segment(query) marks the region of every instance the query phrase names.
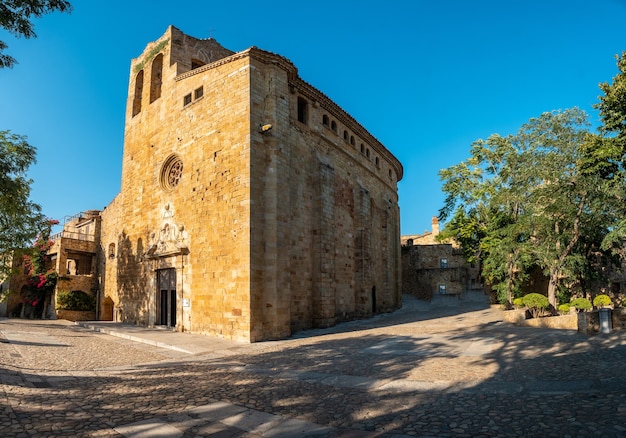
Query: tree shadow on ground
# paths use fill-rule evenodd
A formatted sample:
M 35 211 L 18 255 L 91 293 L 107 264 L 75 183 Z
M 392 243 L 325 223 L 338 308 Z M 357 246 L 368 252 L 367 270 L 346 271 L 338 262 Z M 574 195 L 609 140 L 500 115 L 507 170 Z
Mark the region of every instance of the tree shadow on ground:
M 53 383 L 51 388 L 5 388 L 5 396 L 11 406 L 10 415 L 42 435 L 49 431 L 71 431 L 80 436 L 99 435 L 117 426 L 155 418 L 165 419 L 217 400 L 267 413 L 333 427 L 340 431 L 357 429 L 387 435 L 500 437 L 505 436 L 625 436 L 626 414 L 626 337 L 618 332 L 604 337 L 590 337 L 572 332 L 516 327 L 503 323 L 490 323 L 429 333 L 421 333 L 418 326 L 408 334 L 359 332 L 345 332 L 340 336 L 330 334 L 278 344 L 265 350 L 211 360 L 188 362 L 166 362 L 102 371 L 102 376 L 58 375 L 45 377 Z M 203 435 L 190 426 L 188 436 Z

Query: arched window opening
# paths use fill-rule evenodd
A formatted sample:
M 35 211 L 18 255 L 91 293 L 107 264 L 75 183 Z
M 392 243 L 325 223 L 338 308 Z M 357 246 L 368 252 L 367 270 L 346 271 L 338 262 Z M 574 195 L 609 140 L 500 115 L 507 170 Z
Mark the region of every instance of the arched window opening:
M 354 136 L 350 136 L 350 143 L 353 147 L 355 144 L 355 140 Z
M 345 130 L 344 129 L 343 136 L 344 140 L 347 141 L 348 141 L 349 135 L 348 137 L 348 132 Z
M 335 121 L 332 121 L 331 124 L 331 130 L 335 132 L 336 134 L 337 130 L 337 125 Z
M 135 86 L 133 102 L 132 108 L 132 115 L 133 117 L 141 112 L 142 100 L 143 85 L 144 77 L 144 72 L 142 69 L 137 75 L 135 79 Z
M 365 152 L 365 149 L 364 144 L 361 143 L 360 146 L 360 152 L 363 153 Z
M 324 126 L 328 126 L 329 124 L 329 117 L 327 115 L 323 115 L 322 123 Z
M 154 59 L 152 63 L 151 74 L 150 100 L 150 104 L 159 98 L 160 98 L 161 94 L 162 77 L 163 59 L 163 54 L 158 54 Z

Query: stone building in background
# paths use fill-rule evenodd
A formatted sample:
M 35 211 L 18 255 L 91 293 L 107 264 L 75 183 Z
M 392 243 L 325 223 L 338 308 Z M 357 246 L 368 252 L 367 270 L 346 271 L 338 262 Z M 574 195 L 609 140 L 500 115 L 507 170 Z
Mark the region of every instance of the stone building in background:
M 252 47 L 236 54 L 211 39 L 198 40 L 170 26 L 164 35 L 150 44 L 131 64 L 126 116 L 121 191 L 102 212 L 97 261 L 100 318 L 150 326 L 157 325 L 251 342 L 283 338 L 301 329 L 330 326 L 340 321 L 366 317 L 401 307 L 400 235 L 397 184 L 404 171 L 399 161 L 367 130 L 321 92 L 301 79 L 294 64 L 281 56 Z
M 432 231 L 417 235 L 402 236 L 402 280 L 404 293 L 414 295 L 418 298 L 431 301 L 435 296 L 451 296 L 459 298 L 463 298 L 467 293 L 476 291 L 483 292 L 483 288 L 480 280 L 480 272 L 479 265 L 467 262 L 460 247 L 454 243 L 440 242 L 436 239 L 439 234 L 439 223 L 437 217 L 432 217 Z

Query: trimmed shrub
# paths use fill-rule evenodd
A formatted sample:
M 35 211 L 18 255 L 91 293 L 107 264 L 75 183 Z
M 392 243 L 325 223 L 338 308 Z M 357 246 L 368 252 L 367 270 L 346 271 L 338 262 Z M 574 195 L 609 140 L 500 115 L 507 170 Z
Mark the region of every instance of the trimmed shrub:
M 524 306 L 523 299 L 520 297 L 513 299 L 513 303 L 512 303 L 515 308 L 523 308 Z
M 557 311 L 561 314 L 568 314 L 570 311 L 570 305 L 566 303 L 559 305 Z
M 599 308 L 603 307 L 610 306 L 612 302 L 609 296 L 605 294 L 601 294 L 596 296 L 593 300 L 593 304 L 594 306 Z
M 549 308 L 549 303 L 548 298 L 544 295 L 537 293 L 531 293 L 524 296 L 522 300 L 525 306 L 529 308 L 534 318 L 538 317 L 542 310 Z
M 588 310 L 592 308 L 591 302 L 585 298 L 576 298 L 570 302 L 570 306 L 576 308 L 578 312 L 579 311 L 584 311 Z
M 57 294 L 57 304 L 56 306 L 57 310 L 89 311 L 95 311 L 96 305 L 96 299 L 82 291 L 70 291 L 72 292 L 62 291 Z

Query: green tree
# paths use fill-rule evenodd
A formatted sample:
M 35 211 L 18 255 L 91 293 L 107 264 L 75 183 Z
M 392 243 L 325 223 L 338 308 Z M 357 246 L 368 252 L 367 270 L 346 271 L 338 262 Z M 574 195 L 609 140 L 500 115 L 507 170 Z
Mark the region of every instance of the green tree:
M 550 304 L 556 308 L 556 294 L 562 282 L 571 283 L 578 280 L 584 271 L 586 249 L 583 237 L 587 230 L 598 228 L 606 233 L 611 215 L 607 213 L 615 200 L 604 181 L 595 172 L 583 172 L 581 162 L 586 145 L 596 139 L 588 130 L 587 114 L 577 108 L 558 112 L 545 113 L 525 124 L 516 134 L 505 137 L 496 134 L 472 144 L 471 157 L 462 163 L 440 171 L 447 202 L 439 213 L 443 220 L 450 215 L 464 220 L 451 221 L 451 229 L 447 223 L 442 234 L 453 237 L 470 228 L 476 230 L 470 251 L 478 251 L 483 261 L 483 276 L 499 293 L 501 301 L 511 303 L 530 266 L 540 266 L 549 279 L 548 296 Z M 459 240 L 463 246 L 469 243 Z
M 37 235 L 47 225 L 39 205 L 29 200 L 31 181 L 26 175 L 27 170 L 35 161 L 36 149 L 27 142 L 25 137 L 13 134 L 8 131 L 0 131 L 0 274 L 8 275 L 10 269 L 14 250 L 29 247 Z
M 602 124 L 600 130 L 601 135 L 586 151 L 585 164 L 588 171 L 599 173 L 607 184 L 611 184 L 615 198 L 619 200 L 626 198 L 626 189 L 625 185 L 626 177 L 626 52 L 622 52 L 621 56 L 616 56 L 618 73 L 610 82 L 601 83 L 599 87 L 604 94 L 599 97 L 600 102 L 594 106 L 598 110 Z M 623 244 L 623 240 L 626 236 L 626 203 L 620 201 L 615 212 L 617 219 L 602 243 L 602 248 L 611 250 L 622 259 L 622 263 L 626 262 L 626 249 Z
M 34 26 L 31 20 L 55 11 L 64 12 L 71 12 L 71 6 L 69 2 L 64 0 L 0 0 L 0 26 L 16 37 L 30 38 L 35 37 Z M 12 57 L 2 52 L 8 47 L 6 43 L 0 40 L 0 68 L 12 67 L 17 61 Z

